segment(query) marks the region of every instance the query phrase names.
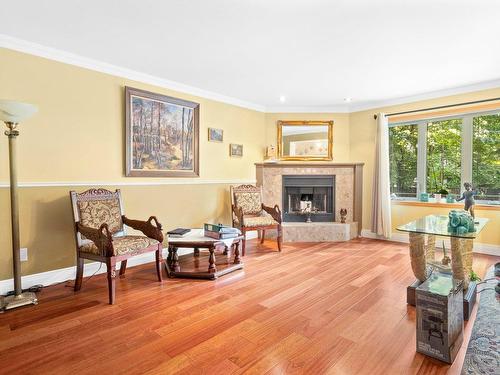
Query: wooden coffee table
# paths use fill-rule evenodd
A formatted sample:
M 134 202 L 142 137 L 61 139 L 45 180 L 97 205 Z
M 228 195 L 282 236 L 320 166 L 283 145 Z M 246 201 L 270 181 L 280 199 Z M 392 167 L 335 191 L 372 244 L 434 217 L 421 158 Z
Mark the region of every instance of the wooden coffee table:
M 239 236 L 231 239 L 223 240 L 219 240 L 204 236 L 203 229 L 193 229 L 186 236 L 179 238 L 174 238 L 168 237 L 168 256 L 165 265 L 168 276 L 175 277 L 209 279 L 213 280 L 223 275 L 243 268 L 243 263 L 240 258 L 240 246 L 243 236 Z M 177 253 L 179 248 L 194 248 L 193 256 L 189 255 L 182 256 L 181 261 Z M 208 262 L 200 257 L 200 249 L 207 249 L 209 253 Z M 222 254 L 217 257 L 216 250 L 223 250 Z M 231 261 L 231 253 L 234 253 L 234 259 Z

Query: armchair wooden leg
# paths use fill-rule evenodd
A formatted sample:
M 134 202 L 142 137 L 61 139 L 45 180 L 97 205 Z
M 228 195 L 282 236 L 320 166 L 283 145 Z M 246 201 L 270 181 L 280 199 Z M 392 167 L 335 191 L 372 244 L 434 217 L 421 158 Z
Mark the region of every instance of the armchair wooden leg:
M 265 234 L 265 230 L 258 231 L 260 232 L 260 243 L 262 244 L 264 242 Z
M 113 305 L 115 301 L 115 293 L 116 275 L 116 271 L 115 269 L 116 265 L 116 261 L 112 258 L 108 258 L 106 262 L 107 270 L 108 291 L 109 299 L 109 304 Z
M 281 225 L 278 225 L 278 227 L 277 231 L 278 231 L 277 235 L 277 239 L 278 249 L 280 253 L 282 250 L 282 229 Z
M 162 252 L 161 245 L 158 250 L 155 252 L 156 264 L 156 268 L 158 280 L 160 282 L 162 282 L 162 265 L 163 261 L 162 256 Z
M 78 291 L 81 289 L 83 276 L 84 266 L 84 259 L 78 256 L 77 257 L 77 267 L 75 283 L 74 287 L 74 291 Z
M 243 232 L 242 247 L 242 256 L 245 256 L 246 252 L 246 232 Z
M 126 260 L 122 260 L 121 262 L 119 274 L 120 276 L 124 276 L 126 271 L 127 264 L 127 260 L 125 259 Z

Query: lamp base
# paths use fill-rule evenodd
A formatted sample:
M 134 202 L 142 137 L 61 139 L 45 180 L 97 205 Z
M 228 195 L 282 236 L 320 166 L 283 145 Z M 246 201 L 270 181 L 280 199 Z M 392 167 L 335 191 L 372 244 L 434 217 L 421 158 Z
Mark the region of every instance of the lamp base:
M 34 304 L 34 305 L 38 304 L 38 300 L 36 294 L 32 292 L 25 292 L 17 296 L 11 296 L 3 297 L 0 301 L 0 313 L 7 310 L 13 309 L 27 305 Z

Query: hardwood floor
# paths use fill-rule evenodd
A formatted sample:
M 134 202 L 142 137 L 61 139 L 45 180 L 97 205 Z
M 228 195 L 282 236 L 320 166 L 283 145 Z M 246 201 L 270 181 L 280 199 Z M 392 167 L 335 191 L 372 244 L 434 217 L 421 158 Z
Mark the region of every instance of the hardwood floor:
M 413 279 L 406 244 L 360 239 L 346 243 L 284 244 L 282 253 L 275 252 L 275 241 L 267 241 L 262 245 L 249 240 L 244 271 L 228 274 L 215 281 L 168 279 L 161 284 L 157 282 L 154 266 L 150 264 L 128 269 L 125 278 L 117 280 L 116 305 L 108 306 L 105 275 L 101 275 L 85 280 L 81 291 L 75 294 L 70 287 L 72 282 L 46 288 L 39 295 L 40 305 L 0 314 L 0 373 L 5 374 L 144 374 L 229 374 L 233 373 L 280 374 L 459 374 L 476 311 L 465 328 L 465 342 L 454 364 L 449 366 L 415 353 L 415 309 L 405 304 L 406 287 Z M 482 276 L 488 266 L 498 261 L 498 257 L 474 255 L 474 270 Z

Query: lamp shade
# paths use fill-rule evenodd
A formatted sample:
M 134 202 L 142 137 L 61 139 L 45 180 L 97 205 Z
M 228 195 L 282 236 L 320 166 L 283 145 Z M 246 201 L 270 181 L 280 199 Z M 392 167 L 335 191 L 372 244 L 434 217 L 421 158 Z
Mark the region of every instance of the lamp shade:
M 30 117 L 38 111 L 38 109 L 35 105 L 26 103 L 12 101 L 10 100 L 0 100 L 0 120 L 5 122 L 9 122 L 18 123 Z

